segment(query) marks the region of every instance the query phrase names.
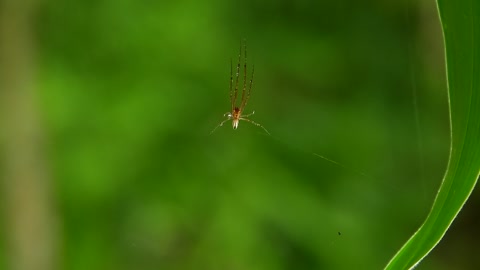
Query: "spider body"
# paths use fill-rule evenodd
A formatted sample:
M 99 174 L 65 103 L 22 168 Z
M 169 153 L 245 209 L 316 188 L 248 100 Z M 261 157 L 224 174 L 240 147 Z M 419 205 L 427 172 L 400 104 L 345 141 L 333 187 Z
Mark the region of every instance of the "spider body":
M 260 127 L 268 134 L 270 134 L 263 126 L 247 118 L 254 114 L 254 111 L 246 116 L 242 114 L 247 103 L 250 97 L 251 91 L 253 84 L 254 68 L 252 65 L 252 70 L 251 77 L 248 84 L 248 92 L 247 89 L 247 55 L 246 44 L 244 44 L 243 81 L 243 85 L 240 106 L 236 106 L 236 102 L 238 94 L 239 84 L 240 70 L 242 50 L 242 45 L 240 45 L 240 51 L 238 57 L 238 62 L 236 66 L 235 80 L 235 84 L 234 86 L 233 69 L 233 61 L 231 60 L 230 92 L 231 111 L 224 114 L 224 116 L 228 118 L 224 120 L 212 130 L 211 134 L 219 127 L 223 125 L 226 121 L 232 120 L 232 126 L 234 130 L 237 129 L 240 121 L 241 120 L 248 122 L 256 126 Z
M 241 110 L 237 107 L 235 107 L 233 113 L 229 115 L 232 119 L 232 125 L 233 129 L 237 129 L 238 128 L 239 120 L 240 122 Z

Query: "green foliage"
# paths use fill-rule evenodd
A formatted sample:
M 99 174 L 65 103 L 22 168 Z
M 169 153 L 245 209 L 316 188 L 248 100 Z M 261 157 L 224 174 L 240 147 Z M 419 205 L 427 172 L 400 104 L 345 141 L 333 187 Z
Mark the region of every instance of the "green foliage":
M 175 270 L 202 269 L 381 269 L 399 247 L 423 221 L 436 194 L 448 157 L 449 132 L 441 37 L 435 9 L 412 1 L 208 1 L 185 0 L 173 1 L 52 1 L 42 1 L 34 31 L 38 37 L 38 86 L 45 120 L 55 187 L 54 199 L 62 229 L 57 238 L 62 242 L 63 269 L 171 269 Z M 273 136 L 268 136 L 260 129 L 242 121 L 236 131 L 225 125 L 209 136 L 229 107 L 230 58 L 236 58 L 242 37 L 248 41 L 249 65 L 255 65 L 255 81 L 247 112 L 256 111 L 252 119 L 264 125 Z M 432 256 L 432 270 L 450 269 L 441 257 Z M 462 261 L 469 261 L 460 250 L 448 250 Z M 341 163 L 343 168 L 318 157 L 324 156 Z
M 389 263 L 386 269 L 411 269 L 423 259 L 440 241 L 454 220 L 469 197 L 477 181 L 480 171 L 480 46 L 480 2 L 472 0 L 460 0 L 456 1 L 438 0 L 438 6 L 444 33 L 445 42 L 451 125 L 451 147 L 449 163 L 441 186 L 429 215 L 421 227 Z

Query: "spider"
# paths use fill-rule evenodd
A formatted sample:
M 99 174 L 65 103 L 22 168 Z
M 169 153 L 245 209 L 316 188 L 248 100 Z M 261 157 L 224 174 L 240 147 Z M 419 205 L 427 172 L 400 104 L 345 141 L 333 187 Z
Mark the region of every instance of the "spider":
M 269 136 L 270 134 L 266 128 L 259 124 L 248 118 L 256 112 L 252 110 L 252 113 L 245 115 L 242 114 L 245 108 L 250 97 L 252 87 L 253 83 L 254 71 L 254 66 L 252 66 L 252 71 L 251 78 L 249 81 L 248 92 L 247 89 L 247 55 L 246 42 L 244 42 L 244 58 L 243 71 L 244 69 L 243 78 L 243 86 L 241 98 L 241 102 L 239 107 L 236 106 L 236 102 L 237 100 L 239 83 L 242 48 L 242 44 L 240 44 L 240 51 L 238 57 L 238 62 L 236 68 L 235 82 L 235 86 L 233 89 L 233 62 L 231 58 L 231 65 L 230 88 L 229 86 L 230 91 L 231 111 L 224 114 L 224 116 L 228 118 L 224 120 L 212 130 L 210 134 L 212 134 L 218 127 L 223 126 L 224 123 L 232 119 L 232 126 L 234 130 L 238 128 L 239 122 L 241 120 L 248 122 L 256 126 L 261 127 Z

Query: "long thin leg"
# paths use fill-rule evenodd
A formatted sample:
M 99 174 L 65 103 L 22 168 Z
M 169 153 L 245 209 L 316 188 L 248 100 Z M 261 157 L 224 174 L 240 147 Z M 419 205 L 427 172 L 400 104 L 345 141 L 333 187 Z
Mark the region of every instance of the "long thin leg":
M 241 43 L 240 46 L 240 50 L 238 58 L 237 68 L 236 73 L 236 78 L 234 94 L 233 105 L 233 107 L 235 107 L 236 101 L 238 95 L 238 91 L 239 75 L 240 69 L 241 51 Z M 233 108 L 232 111 L 233 113 Z
M 246 94 L 247 78 L 247 55 L 246 42 L 244 39 L 244 66 L 243 87 L 242 91 L 241 102 L 240 111 L 243 111 L 244 107 L 246 103 L 246 98 L 247 98 L 245 94 Z
M 250 116 L 255 114 L 255 111 L 253 111 L 249 114 L 241 116 L 244 118 L 246 118 L 250 117 Z
M 231 108 L 232 106 L 231 111 L 232 112 L 234 111 L 235 103 L 233 89 L 233 61 L 231 57 L 231 69 L 230 84 L 229 88 L 230 94 Z
M 214 131 L 221 126 L 223 126 L 224 123 L 230 120 L 231 120 L 230 116 L 229 118 L 224 120 L 213 129 L 210 133 L 210 135 L 213 134 Z
M 243 109 L 246 105 L 250 97 L 251 92 L 253 83 L 254 71 L 254 67 L 252 64 L 252 75 L 249 83 L 249 87 L 246 98 L 243 104 L 242 103 L 242 107 Z
M 245 118 L 242 117 L 238 119 L 241 120 L 249 122 L 254 125 L 260 127 L 269 135 L 271 135 L 266 128 L 261 125 L 262 124 L 257 123 L 252 120 Z

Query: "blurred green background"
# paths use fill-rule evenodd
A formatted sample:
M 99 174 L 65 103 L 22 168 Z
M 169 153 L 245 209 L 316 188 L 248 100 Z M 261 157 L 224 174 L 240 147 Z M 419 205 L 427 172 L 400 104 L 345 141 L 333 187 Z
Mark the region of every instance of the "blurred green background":
M 53 214 L 54 262 L 58 269 L 251 269 L 381 269 L 423 221 L 429 211 L 446 166 L 449 148 L 448 110 L 442 35 L 434 0 L 408 1 L 220 1 L 216 0 L 142 1 L 127 0 L 65 1 L 45 0 L 35 5 L 30 26 L 34 37 L 37 111 L 45 138 L 45 157 L 51 183 L 48 200 Z M 417 269 L 478 269 L 478 248 L 472 235 L 479 222 L 470 203 L 444 240 Z M 241 39 L 247 40 L 249 69 L 255 64 L 254 88 L 246 112 L 257 111 L 251 119 L 265 126 L 272 136 L 246 122 L 241 122 L 238 130 L 232 130 L 230 122 L 209 135 L 230 108 L 229 93 L 230 59 L 236 59 Z M 8 219 L 13 218 L 4 206 L 0 236 L 0 268 L 8 268 L 11 263 Z M 343 164 L 338 166 L 317 156 L 324 156 Z M 471 200 L 478 205 L 478 193 Z

